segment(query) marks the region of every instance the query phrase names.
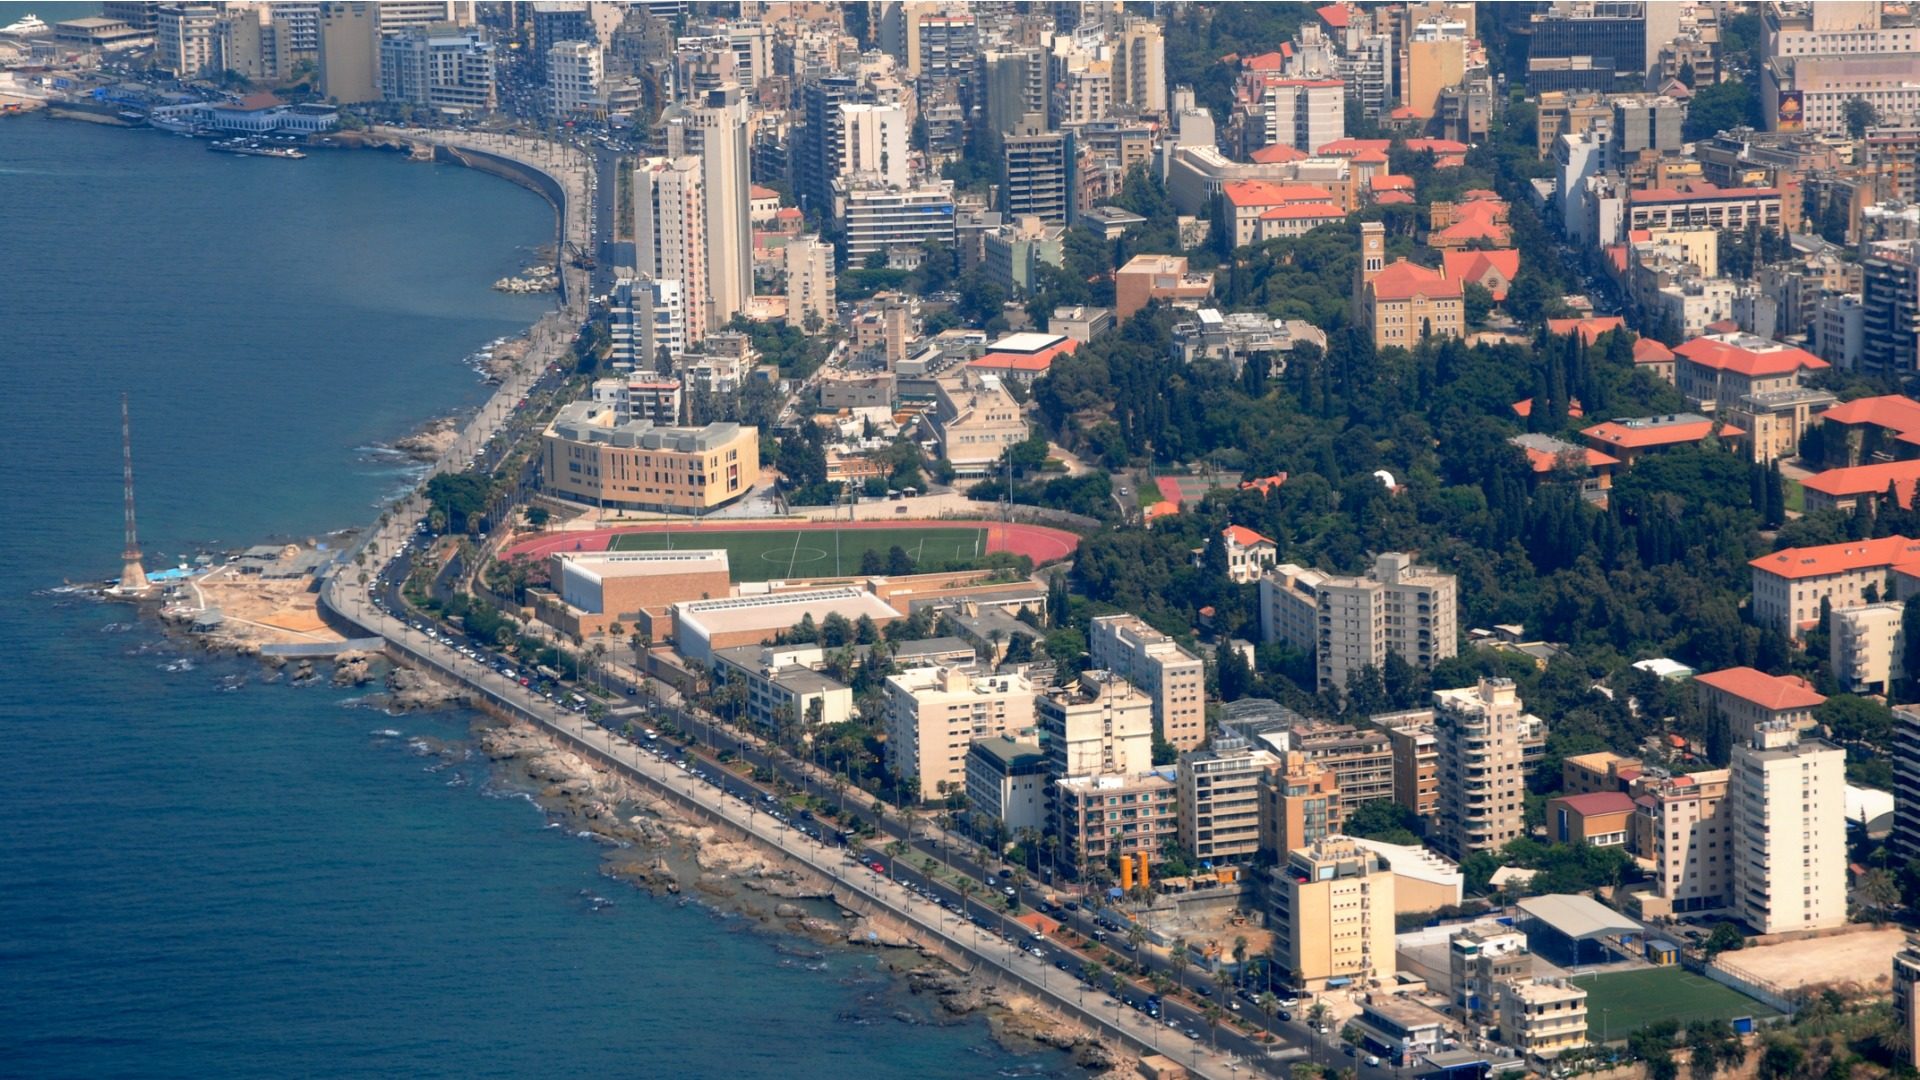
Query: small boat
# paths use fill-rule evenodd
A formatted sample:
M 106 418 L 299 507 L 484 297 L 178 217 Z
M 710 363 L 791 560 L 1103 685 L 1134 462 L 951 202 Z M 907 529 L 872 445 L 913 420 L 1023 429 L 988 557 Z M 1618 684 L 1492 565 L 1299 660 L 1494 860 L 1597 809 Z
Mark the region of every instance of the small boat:
M 262 145 L 258 140 L 242 139 L 237 138 L 210 142 L 207 148 L 212 151 L 242 155 L 294 159 L 300 159 L 306 156 L 303 152 L 291 147 Z
M 4 27 L 0 27 L 0 34 L 31 35 L 46 33 L 51 28 L 45 22 L 32 13 L 28 13 L 21 19 Z

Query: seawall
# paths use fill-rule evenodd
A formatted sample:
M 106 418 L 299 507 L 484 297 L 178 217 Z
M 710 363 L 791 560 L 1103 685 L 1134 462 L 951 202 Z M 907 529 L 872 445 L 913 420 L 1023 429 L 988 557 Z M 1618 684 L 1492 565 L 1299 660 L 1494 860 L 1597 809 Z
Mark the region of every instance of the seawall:
M 503 178 L 529 189 L 545 198 L 555 210 L 555 263 L 560 265 L 567 257 L 571 239 L 566 235 L 568 216 L 567 194 L 563 186 L 551 175 L 525 162 L 497 154 L 468 147 L 444 145 L 434 145 L 432 159 L 438 162 L 455 163 Z M 561 303 L 567 303 L 568 276 L 563 273 L 557 275 Z

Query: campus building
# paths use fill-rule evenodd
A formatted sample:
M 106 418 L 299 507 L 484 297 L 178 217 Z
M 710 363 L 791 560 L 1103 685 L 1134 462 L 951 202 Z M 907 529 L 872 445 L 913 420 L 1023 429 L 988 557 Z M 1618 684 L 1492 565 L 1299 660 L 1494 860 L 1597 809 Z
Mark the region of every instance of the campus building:
M 616 409 L 587 400 L 564 405 L 543 434 L 543 489 L 551 495 L 601 507 L 702 514 L 734 501 L 747 493 L 760 479 L 758 428 L 718 422 L 701 427 L 662 427 L 642 419 L 618 422 Z

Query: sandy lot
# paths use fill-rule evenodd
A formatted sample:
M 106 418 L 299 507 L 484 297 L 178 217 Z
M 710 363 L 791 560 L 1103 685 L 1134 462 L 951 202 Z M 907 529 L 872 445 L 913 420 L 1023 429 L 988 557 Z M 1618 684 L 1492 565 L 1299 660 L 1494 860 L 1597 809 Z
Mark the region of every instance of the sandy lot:
M 1837 987 L 1856 986 L 1865 991 L 1889 990 L 1892 957 L 1902 948 L 1907 932 L 1895 926 L 1835 936 L 1747 948 L 1722 956 L 1728 967 L 1738 972 L 1750 973 L 1786 988 L 1833 985 Z
M 226 619 L 214 637 L 229 644 L 250 644 L 336 642 L 343 639 L 319 618 L 316 594 L 308 591 L 309 579 L 267 581 L 256 575 L 241 575 L 230 567 L 222 567 L 195 580 L 193 589 L 205 606 L 219 608 Z

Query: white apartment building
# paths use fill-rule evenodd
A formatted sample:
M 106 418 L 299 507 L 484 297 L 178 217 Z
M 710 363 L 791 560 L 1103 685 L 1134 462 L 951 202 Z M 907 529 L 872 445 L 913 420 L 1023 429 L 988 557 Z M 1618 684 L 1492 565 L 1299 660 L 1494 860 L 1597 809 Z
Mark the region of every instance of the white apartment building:
M 684 291 L 679 280 L 655 280 L 644 276 L 639 278 L 617 277 L 608 299 L 610 344 L 609 361 L 617 369 L 628 367 L 643 371 L 662 371 L 661 359 L 663 351 L 670 360 L 678 360 L 688 349 L 688 327 Z
M 1567 1051 L 1585 1046 L 1587 1041 L 1587 991 L 1557 978 L 1531 978 L 1502 983 L 1499 1034 L 1499 1040 L 1526 1056 L 1551 1059 Z
M 889 187 L 906 187 L 911 180 L 910 149 L 911 123 L 905 108 L 897 104 L 858 103 L 846 102 L 838 105 L 842 135 L 835 177 L 851 183 L 856 177 L 874 180 Z
M 579 115 L 595 116 L 604 112 L 604 59 L 600 48 L 592 42 L 578 41 L 563 41 L 552 44 L 547 51 L 547 108 L 549 117 L 563 119 Z
M 210 72 L 215 60 L 216 27 L 221 13 L 219 6 L 209 3 L 160 4 L 154 11 L 155 41 L 155 60 L 160 67 L 182 80 L 197 78 Z
M 751 172 L 748 135 L 749 107 L 737 83 L 727 77 L 698 97 L 694 103 L 673 106 L 662 115 L 669 157 L 691 156 L 698 160 L 704 188 L 706 287 L 704 292 L 690 291 L 690 318 L 704 323 L 704 330 L 720 330 L 748 306 L 752 296 Z
M 1866 604 L 1868 586 L 1884 593 L 1890 574 L 1899 575 L 1907 569 L 1920 574 L 1920 540 L 1892 535 L 1884 538 L 1781 550 L 1752 559 L 1752 610 L 1758 623 L 1776 626 L 1795 639 L 1818 622 L 1821 603 L 1827 599 L 1834 611 Z
M 1036 743 L 1021 743 L 1004 737 L 990 737 L 974 741 L 968 752 L 966 764 L 966 789 L 968 810 L 976 828 L 984 834 L 1002 830 L 1007 837 L 1015 838 L 1028 831 L 1037 835 L 1046 828 L 1049 782 L 1044 754 Z
M 378 12 L 379 30 L 384 34 L 401 30 L 439 25 L 470 26 L 475 22 L 475 6 L 472 0 L 381 0 Z
M 868 255 L 901 246 L 915 247 L 933 240 L 951 246 L 955 241 L 955 211 L 952 181 L 938 181 L 910 187 L 890 187 L 860 183 L 834 182 L 835 212 L 843 222 L 849 265 L 863 265 Z
M 1391 553 L 1380 555 L 1367 576 L 1336 576 L 1290 564 L 1278 565 L 1260 579 L 1262 629 L 1264 640 L 1285 642 L 1316 653 L 1317 689 L 1341 688 L 1364 667 L 1383 668 L 1388 653 L 1396 653 L 1414 667 L 1431 669 L 1436 662 L 1457 654 L 1457 582 L 1455 576 L 1414 564 L 1409 554 Z
M 835 262 L 833 246 L 820 240 L 817 236 L 802 236 L 790 240 L 784 250 L 786 274 L 787 320 L 793 326 L 807 327 L 810 319 L 816 320 L 822 328 L 833 325 L 837 319 Z
M 979 675 L 958 667 L 921 667 L 887 677 L 884 689 L 888 771 L 898 778 L 918 778 L 918 799 L 932 800 L 966 788 L 968 752 L 975 741 L 995 736 L 1031 742 L 1034 736 L 1034 687 L 1023 674 Z
M 634 167 L 632 190 L 635 250 L 640 273 L 656 282 L 678 282 L 685 325 L 683 346 L 689 349 L 703 339 L 709 326 L 704 316 L 709 295 L 706 224 L 706 191 L 700 159 L 689 156 L 673 158 L 654 157 L 639 160 Z
M 1047 753 L 1049 773 L 1056 778 L 1094 775 L 1135 776 L 1152 768 L 1152 705 L 1150 699 L 1113 672 L 1093 670 L 1082 673 L 1075 687 L 1055 687 L 1038 696 L 1034 706 L 1041 744 Z
M 397 32 L 383 34 L 380 44 L 380 72 L 382 100 L 444 110 L 491 111 L 497 104 L 495 81 L 495 48 L 480 28 L 467 28 L 410 26 Z
M 1732 809 L 1733 842 L 1730 910 L 1757 933 L 1770 934 L 1836 927 L 1847 922 L 1847 861 L 1844 802 L 1836 796 L 1846 785 L 1843 750 L 1819 740 L 1801 740 L 1792 724 L 1778 723 L 1762 727 L 1750 744 L 1734 748 L 1728 803 Z
M 1643 900 L 1643 911 L 1648 914 L 1676 914 L 1724 908 L 1733 855 L 1733 830 L 1730 817 L 1720 813 L 1730 783 L 1731 771 L 1722 769 L 1659 778 L 1642 786 L 1632 829 L 1638 854 L 1653 863 L 1654 894 L 1663 902 L 1661 912 Z
M 1440 851 L 1457 861 L 1477 851 L 1497 851 L 1511 840 L 1524 834 L 1523 705 L 1512 680 L 1482 678 L 1475 687 L 1434 691 L 1438 794 L 1431 842 Z
M 1206 749 L 1185 752 L 1180 756 L 1177 774 L 1180 842 L 1195 858 L 1218 866 L 1249 861 L 1259 852 L 1261 836 L 1260 783 L 1263 776 L 1279 767 L 1279 757 L 1237 735 L 1217 735 Z
M 1156 728 L 1159 738 L 1178 750 L 1196 749 L 1205 742 L 1205 662 L 1133 614 L 1094 617 L 1089 630 L 1089 651 L 1093 667 L 1112 671 L 1152 698 Z

